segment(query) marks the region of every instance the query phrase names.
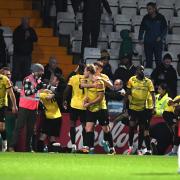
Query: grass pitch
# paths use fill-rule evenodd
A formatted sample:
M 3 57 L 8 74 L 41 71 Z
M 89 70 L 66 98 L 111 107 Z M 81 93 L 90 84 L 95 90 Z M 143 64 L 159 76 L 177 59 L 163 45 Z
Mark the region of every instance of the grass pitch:
M 0 179 L 3 180 L 55 180 L 123 180 L 137 180 L 141 179 L 146 180 L 180 180 L 180 176 L 177 172 L 177 157 L 157 156 L 139 156 L 131 155 L 133 156 L 121 155 L 110 156 L 108 155 L 92 155 L 70 154 L 57 154 L 41 153 L 43 154 L 35 153 L 0 153 Z

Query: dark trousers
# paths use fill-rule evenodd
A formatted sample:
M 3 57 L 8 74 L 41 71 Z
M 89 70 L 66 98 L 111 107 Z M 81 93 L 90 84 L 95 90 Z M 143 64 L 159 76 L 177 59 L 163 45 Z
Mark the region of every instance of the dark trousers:
M 55 0 L 56 6 L 56 12 L 66 12 L 67 10 L 67 0 Z
M 12 141 L 11 139 L 10 147 L 15 147 L 17 144 L 20 132 L 25 126 L 26 128 L 26 147 L 27 151 L 31 151 L 31 139 L 33 134 L 35 122 L 36 120 L 36 110 L 30 110 L 23 108 L 19 108 L 18 116 L 16 120 L 15 128 L 13 134 Z
M 154 54 L 156 65 L 157 66 L 161 63 L 162 57 L 163 44 L 160 40 L 160 42 L 144 43 L 144 48 L 146 59 L 146 68 L 152 68 L 153 62 L 153 56 Z
M 42 14 L 45 27 L 46 25 L 47 27 L 50 23 L 50 18 L 49 13 L 50 15 L 50 9 L 52 1 L 50 0 L 42 0 L 43 3 Z
M 52 20 L 50 16 L 50 9 L 52 4 L 52 0 L 42 0 L 43 4 L 42 10 L 42 14 L 44 23 L 44 26 L 48 26 L 52 25 Z M 55 0 L 56 12 L 56 13 L 61 12 L 66 12 L 67 10 L 67 0 Z
M 31 55 L 18 55 L 14 54 L 13 58 L 13 62 L 12 77 L 12 81 L 14 85 L 16 82 L 17 81 L 21 81 L 30 73 L 30 69 L 32 61 L 32 59 Z
M 4 51 L 0 52 L 0 68 L 6 66 L 7 66 L 7 62 L 8 64 L 7 59 L 6 53 L 7 52 Z
M 84 48 L 87 47 L 95 47 L 96 49 L 100 30 L 100 20 L 94 20 L 90 21 L 84 20 L 82 29 L 83 31 L 82 42 L 81 51 L 82 55 L 84 52 Z

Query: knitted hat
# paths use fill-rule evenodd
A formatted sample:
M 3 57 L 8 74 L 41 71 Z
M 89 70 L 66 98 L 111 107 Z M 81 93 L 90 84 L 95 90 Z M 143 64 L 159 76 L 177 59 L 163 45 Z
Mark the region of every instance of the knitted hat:
M 36 64 L 32 64 L 31 67 L 31 71 L 33 72 L 37 72 L 44 71 L 44 69 L 43 65 L 42 65 L 38 63 L 34 63 Z

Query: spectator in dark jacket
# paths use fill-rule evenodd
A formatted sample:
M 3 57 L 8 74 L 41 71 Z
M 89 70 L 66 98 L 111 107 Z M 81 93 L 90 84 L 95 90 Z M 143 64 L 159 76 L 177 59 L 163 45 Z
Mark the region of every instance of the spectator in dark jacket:
M 56 100 L 59 107 L 61 111 L 61 112 L 65 112 L 65 110 L 63 106 L 63 94 L 65 89 L 67 85 L 65 78 L 62 76 L 62 74 L 55 73 L 54 77 L 55 76 L 54 80 L 55 79 L 56 81 L 56 79 L 58 80 L 58 84 L 56 85 L 55 86 L 53 81 L 51 81 L 51 85 L 58 87 L 56 88 L 54 94 L 55 92 L 56 97 Z
M 14 51 L 13 60 L 13 64 L 12 81 L 15 86 L 15 84 L 16 81 L 22 81 L 26 75 L 30 74 L 30 69 L 32 61 L 32 57 L 33 45 L 34 42 L 37 42 L 38 39 L 35 30 L 31 27 L 29 25 L 29 18 L 25 17 L 23 17 L 21 23 L 14 31 L 13 35 Z
M 84 3 L 83 16 L 83 23 L 82 32 L 83 30 L 82 43 L 81 49 L 82 55 L 84 51 L 84 47 L 97 47 L 97 42 L 100 30 L 100 23 L 102 8 L 101 10 L 102 4 L 106 10 L 111 17 L 112 13 L 109 4 L 107 0 L 76 0 L 74 4 L 73 2 L 75 13 L 76 15 L 76 11 L 77 11 L 80 4 L 82 2 Z
M 140 43 L 143 43 L 143 36 L 145 31 L 144 42 L 144 47 L 146 59 L 146 67 L 148 68 L 152 68 L 153 56 L 154 53 L 156 64 L 156 66 L 160 64 L 162 58 L 163 42 L 167 32 L 167 23 L 165 18 L 162 14 L 158 13 L 156 7 L 156 3 L 151 2 L 147 4 L 147 8 L 148 14 L 144 16 L 140 26 L 139 35 L 138 40 L 139 38 Z
M 57 61 L 55 57 L 51 57 L 49 58 L 49 62 L 44 68 L 44 73 L 43 80 L 45 83 L 49 83 L 55 74 L 59 74 L 62 75 L 62 71 L 57 65 Z
M 177 74 L 175 68 L 171 65 L 172 59 L 171 55 L 169 54 L 165 54 L 163 58 L 163 60 L 160 66 L 156 67 L 153 71 L 151 75 L 151 79 L 152 79 L 156 88 L 157 88 L 158 85 L 162 83 L 166 83 L 169 89 L 169 96 L 173 98 L 177 95 Z
M 3 67 L 7 65 L 6 58 L 6 46 L 3 34 L 3 30 L 1 28 L 0 31 L 0 67 Z
M 101 56 L 100 60 L 103 64 L 103 68 L 102 73 L 107 75 L 112 81 L 113 79 L 113 77 L 112 68 L 109 62 L 110 58 L 110 56 L 109 52 L 105 49 L 101 51 Z
M 120 66 L 117 68 L 114 74 L 114 79 L 121 79 L 123 81 L 124 87 L 125 89 L 126 87 L 126 85 L 130 77 L 134 76 L 136 72 L 136 68 L 132 63 L 132 61 L 130 57 L 129 56 L 126 56 L 122 57 Z

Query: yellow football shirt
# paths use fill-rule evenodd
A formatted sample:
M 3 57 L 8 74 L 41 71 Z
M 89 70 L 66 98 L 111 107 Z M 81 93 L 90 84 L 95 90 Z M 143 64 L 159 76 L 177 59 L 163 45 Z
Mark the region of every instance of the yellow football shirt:
M 175 106 L 176 106 L 180 104 L 180 103 L 177 103 L 173 106 L 167 106 L 165 110 L 165 111 L 169 112 L 173 112 L 174 114 Z M 180 95 L 177 95 L 173 100 L 174 101 L 178 100 L 179 98 L 180 100 Z M 171 100 L 173 99 L 169 98 L 169 100 Z
M 49 92 L 51 91 L 43 90 L 45 91 L 40 92 L 40 99 L 45 107 L 45 114 L 46 118 L 50 119 L 54 119 L 58 118 L 62 116 L 60 110 L 56 101 L 57 100 L 48 100 L 46 99 L 48 95 L 53 94 Z
M 147 97 L 146 104 L 146 109 L 153 109 L 154 105 L 153 106 L 153 101 L 151 93 L 149 92 Z
M 3 106 L 8 106 L 7 93 L 7 91 L 6 90 L 10 88 L 11 86 L 12 88 L 12 85 L 10 81 L 6 76 L 2 75 L 0 75 L 0 108 L 5 107 Z
M 85 94 L 85 89 L 82 89 L 79 87 L 81 82 L 85 80 L 84 75 L 78 75 L 80 74 L 76 75 L 75 75 L 70 78 L 68 84 L 69 85 L 72 87 L 72 94 L 71 103 L 71 107 L 76 109 L 85 110 L 84 106 L 83 108 L 83 103 L 86 93 Z
M 101 80 L 110 81 L 109 77 L 105 74 L 101 73 L 100 75 L 100 79 L 101 78 L 103 79 Z M 102 108 L 103 109 L 107 109 L 107 105 L 105 97 L 105 95 L 101 104 Z
M 87 97 L 89 102 L 91 102 L 97 98 L 98 97 L 98 93 L 101 92 L 105 92 L 105 89 L 104 84 L 102 80 L 97 80 L 96 82 L 88 81 L 89 84 L 94 84 L 95 82 L 97 86 L 93 88 L 87 88 Z M 102 101 L 92 105 L 87 109 L 92 112 L 96 112 L 102 109 L 102 103 L 103 99 Z
M 132 76 L 129 80 L 127 84 L 127 88 L 129 88 L 131 92 L 131 94 L 129 100 L 129 108 L 136 111 L 140 111 L 144 110 L 146 106 L 146 102 L 148 94 L 149 93 L 154 91 L 154 87 L 152 81 L 146 77 L 142 80 L 138 80 L 136 76 Z

